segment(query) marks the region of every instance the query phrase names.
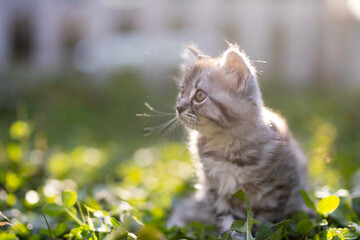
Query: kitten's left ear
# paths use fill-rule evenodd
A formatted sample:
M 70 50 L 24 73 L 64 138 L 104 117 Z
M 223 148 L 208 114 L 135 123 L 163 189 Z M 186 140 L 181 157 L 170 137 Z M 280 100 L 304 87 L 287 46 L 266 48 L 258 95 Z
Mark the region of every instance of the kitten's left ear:
M 183 60 L 183 67 L 181 68 L 188 68 L 194 65 L 196 61 L 200 60 L 202 55 L 201 51 L 194 46 L 195 45 L 188 45 L 183 51 L 181 55 L 181 57 Z M 185 70 L 187 69 L 182 69 Z
M 235 74 L 236 78 L 234 83 L 237 90 L 240 90 L 246 80 L 251 73 L 251 66 L 248 59 L 246 55 L 237 48 L 239 47 L 231 46 L 230 45 L 229 49 L 224 52 L 222 57 L 220 61 L 220 68 L 226 71 L 226 72 L 230 72 Z

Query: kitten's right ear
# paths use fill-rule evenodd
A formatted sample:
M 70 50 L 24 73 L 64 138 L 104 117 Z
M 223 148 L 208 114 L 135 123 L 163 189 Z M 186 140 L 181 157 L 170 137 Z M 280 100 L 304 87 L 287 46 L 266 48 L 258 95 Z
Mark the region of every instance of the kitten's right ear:
M 181 55 L 181 57 L 183 61 L 183 65 L 181 66 L 183 71 L 187 70 L 187 69 L 195 64 L 195 62 L 201 59 L 201 55 L 202 55 L 201 51 L 194 46 L 192 45 L 188 45 L 183 51 Z
M 243 51 L 242 53 L 237 45 L 230 45 L 229 49 L 224 52 L 221 58 L 220 63 L 220 68 L 228 72 L 234 73 L 235 75 L 234 81 L 232 81 L 232 83 L 234 87 L 238 91 L 243 87 L 246 80 L 251 73 L 251 69 L 252 69 L 251 65 L 247 57 Z

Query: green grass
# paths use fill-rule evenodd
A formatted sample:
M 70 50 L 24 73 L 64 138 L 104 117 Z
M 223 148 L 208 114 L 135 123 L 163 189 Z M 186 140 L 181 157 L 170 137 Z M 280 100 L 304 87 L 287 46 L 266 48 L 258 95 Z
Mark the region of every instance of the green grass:
M 303 193 L 307 203 L 317 214 L 313 220 L 301 213 L 279 223 L 261 223 L 255 236 L 251 235 L 249 231 L 251 224 L 256 221 L 249 209 L 246 220 L 234 222 L 228 235 L 218 236 L 214 227 L 195 222 L 183 228 L 166 229 L 166 219 L 173 204 L 194 190 L 195 176 L 189 155 L 181 139 L 181 131 L 165 142 L 160 141 L 161 134 L 144 138 L 143 127 L 160 124 L 164 119 L 138 118 L 134 116 L 147 110 L 143 104 L 146 100 L 160 110 L 171 111 L 175 94 L 175 86 L 165 91 L 144 88 L 140 82 L 142 77 L 133 72 L 125 72 L 114 76 L 103 85 L 89 80 L 84 76 L 73 75 L 55 76 L 51 81 L 31 83 L 17 80 L 27 87 L 12 90 L 17 97 L 9 102 L 6 96 L 0 98 L 0 200 L 0 239 L 224 239 L 231 239 L 230 231 L 244 232 L 249 239 L 358 239 L 360 232 L 360 197 L 359 193 L 360 141 L 358 134 L 360 130 L 359 94 L 357 90 L 315 84 L 299 88 L 286 85 L 282 82 L 264 81 L 262 87 L 266 104 L 284 116 L 308 157 L 310 164 L 309 170 L 312 189 L 309 195 Z M 241 198 L 246 202 L 243 194 L 236 194 Z

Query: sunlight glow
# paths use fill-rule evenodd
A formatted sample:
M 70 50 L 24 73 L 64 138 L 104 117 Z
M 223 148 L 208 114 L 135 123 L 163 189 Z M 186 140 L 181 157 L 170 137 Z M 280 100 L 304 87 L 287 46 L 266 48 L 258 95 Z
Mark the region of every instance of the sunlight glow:
M 134 155 L 134 158 L 135 164 L 139 166 L 140 167 L 147 167 L 151 165 L 154 159 L 154 157 L 152 151 L 149 149 L 141 149 L 137 151 L 136 151 Z
M 360 0 L 348 0 L 347 2 L 347 6 L 351 14 L 358 20 L 360 20 Z
M 99 150 L 95 148 L 86 148 L 84 151 L 84 156 L 86 160 L 85 159 L 86 163 L 87 164 L 92 166 L 96 166 L 100 165 L 103 160 L 103 153 Z
M 25 196 L 26 201 L 30 204 L 34 204 L 38 203 L 40 198 L 39 199 L 39 194 L 35 191 L 33 190 L 31 190 L 27 192 Z

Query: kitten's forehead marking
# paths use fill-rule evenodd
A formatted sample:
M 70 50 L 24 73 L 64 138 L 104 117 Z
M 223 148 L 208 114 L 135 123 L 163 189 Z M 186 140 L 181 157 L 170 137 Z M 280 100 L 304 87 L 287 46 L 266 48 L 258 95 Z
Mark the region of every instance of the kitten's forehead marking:
M 184 85 L 191 85 L 191 84 L 196 76 L 200 73 L 201 69 L 201 67 L 197 65 L 196 65 L 188 72 L 190 73 L 186 74 L 184 81 Z
M 199 85 L 201 85 L 202 81 L 205 80 L 209 81 L 211 79 L 212 73 L 207 70 L 209 69 L 204 69 L 203 71 L 199 72 L 197 76 L 194 80 L 193 85 L 193 87 L 198 88 L 199 88 Z
M 195 87 L 197 89 L 200 82 L 202 80 L 200 76 L 196 77 L 198 78 L 193 82 L 193 87 Z

